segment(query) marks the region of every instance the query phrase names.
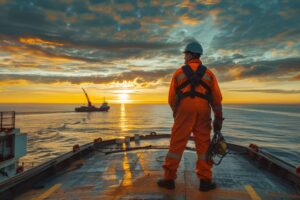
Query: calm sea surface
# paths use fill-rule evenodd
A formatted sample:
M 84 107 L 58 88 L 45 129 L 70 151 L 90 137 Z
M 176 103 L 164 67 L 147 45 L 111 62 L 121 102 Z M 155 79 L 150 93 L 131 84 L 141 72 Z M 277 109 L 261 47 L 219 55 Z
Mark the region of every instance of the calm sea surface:
M 171 111 L 167 105 L 132 105 L 126 104 L 116 105 L 111 105 L 111 109 L 109 112 L 91 113 L 77 113 L 73 112 L 74 108 L 79 105 L 66 104 L 0 104 L 0 111 L 11 110 L 17 111 L 16 126 L 23 132 L 28 133 L 28 155 L 22 158 L 22 162 L 29 163 L 34 162 L 34 165 L 44 162 L 61 154 L 70 151 L 74 144 L 84 144 L 92 141 L 96 138 L 101 137 L 104 139 L 108 139 L 120 136 L 139 134 L 147 134 L 154 130 L 160 134 L 170 133 L 170 129 L 173 122 Z M 224 124 L 223 133 L 227 141 L 247 146 L 250 143 L 255 143 L 267 151 L 294 165 L 300 164 L 300 105 L 224 105 L 224 113 L 225 119 Z

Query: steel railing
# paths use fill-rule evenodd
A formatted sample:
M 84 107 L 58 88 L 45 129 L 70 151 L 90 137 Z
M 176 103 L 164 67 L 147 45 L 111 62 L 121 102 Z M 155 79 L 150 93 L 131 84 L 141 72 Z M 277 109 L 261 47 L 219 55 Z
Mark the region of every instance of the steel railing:
M 0 112 L 0 131 L 9 131 L 15 128 L 15 111 L 3 111 L 5 112 Z

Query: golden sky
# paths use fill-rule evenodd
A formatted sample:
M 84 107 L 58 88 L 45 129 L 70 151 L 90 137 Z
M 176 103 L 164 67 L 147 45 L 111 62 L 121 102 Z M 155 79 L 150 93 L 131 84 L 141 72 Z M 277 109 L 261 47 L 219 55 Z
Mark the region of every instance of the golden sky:
M 204 51 L 202 58 L 203 64 L 213 71 L 218 79 L 223 95 L 223 103 L 300 103 L 300 52 L 299 1 L 268 2 L 264 4 L 247 0 L 237 3 L 218 0 L 138 1 L 107 2 L 62 0 L 57 2 L 53 1 L 25 1 L 19 2 L 13 1 L 0 1 L 0 103 L 86 103 L 85 97 L 81 89 L 85 87 L 93 103 L 101 103 L 104 97 L 110 103 L 167 103 L 168 90 L 172 75 L 176 69 L 184 64 L 182 50 L 189 41 L 196 40 L 202 44 Z

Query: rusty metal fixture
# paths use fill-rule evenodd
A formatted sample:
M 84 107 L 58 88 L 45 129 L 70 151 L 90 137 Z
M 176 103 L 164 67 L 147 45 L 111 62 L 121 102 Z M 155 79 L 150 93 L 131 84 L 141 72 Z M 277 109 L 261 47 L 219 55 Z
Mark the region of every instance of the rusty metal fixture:
M 24 167 L 22 166 L 18 166 L 16 170 L 16 172 L 17 174 L 23 172 L 24 171 Z
M 97 143 L 102 142 L 102 138 L 101 137 L 99 138 L 94 139 L 94 143 Z
M 256 152 L 259 152 L 259 147 L 255 144 L 251 143 L 249 146 L 249 148 L 250 148 Z
M 79 144 L 77 144 L 73 146 L 73 152 L 76 152 L 80 150 L 80 148 Z
M 154 131 L 153 131 L 149 133 L 151 134 L 149 135 L 154 136 L 158 134 Z

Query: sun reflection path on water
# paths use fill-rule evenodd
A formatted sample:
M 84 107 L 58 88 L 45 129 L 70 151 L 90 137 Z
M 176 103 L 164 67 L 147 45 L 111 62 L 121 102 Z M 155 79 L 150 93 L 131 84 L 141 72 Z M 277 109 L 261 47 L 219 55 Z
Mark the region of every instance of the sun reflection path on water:
M 126 114 L 125 104 L 121 104 L 120 111 L 120 116 L 119 125 L 121 129 L 121 131 L 127 131 L 128 129 Z

